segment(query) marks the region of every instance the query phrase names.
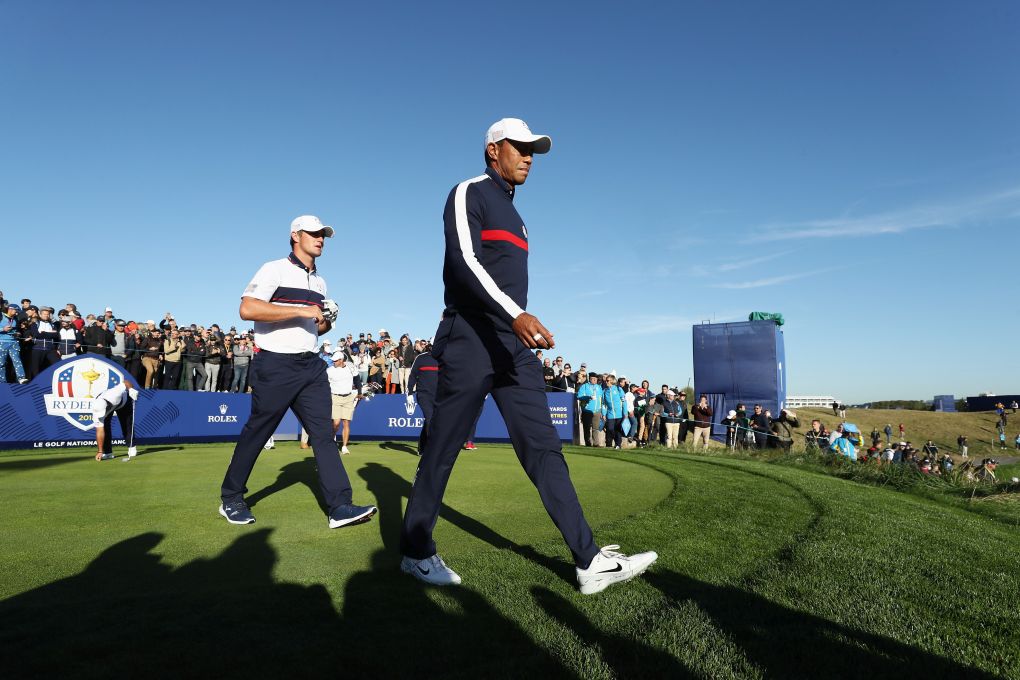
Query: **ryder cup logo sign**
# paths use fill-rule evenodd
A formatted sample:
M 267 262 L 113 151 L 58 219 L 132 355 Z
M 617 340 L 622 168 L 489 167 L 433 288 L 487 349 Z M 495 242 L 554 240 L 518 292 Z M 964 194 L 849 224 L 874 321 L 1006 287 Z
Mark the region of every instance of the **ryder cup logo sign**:
M 43 396 L 48 415 L 60 416 L 77 428 L 84 431 L 95 429 L 92 415 L 94 399 L 105 391 L 121 383 L 124 378 L 123 373 L 103 362 L 85 358 L 81 358 L 64 363 L 53 373 L 52 393 Z
M 208 422 L 213 423 L 234 423 L 238 422 L 238 416 L 234 415 L 227 415 L 228 409 L 228 404 L 219 404 L 219 415 L 212 415 L 208 416 Z

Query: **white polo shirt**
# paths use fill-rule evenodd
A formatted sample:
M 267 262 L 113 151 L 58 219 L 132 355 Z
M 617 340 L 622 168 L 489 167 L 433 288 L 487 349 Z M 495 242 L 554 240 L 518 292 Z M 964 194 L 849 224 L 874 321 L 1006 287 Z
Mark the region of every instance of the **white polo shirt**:
M 104 423 L 107 416 L 114 411 L 126 405 L 132 397 L 125 385 L 122 382 L 106 390 L 92 400 L 93 418 L 97 423 Z
M 306 268 L 292 253 L 289 257 L 268 262 L 260 268 L 241 296 L 287 306 L 316 306 L 322 308 L 327 289 L 324 278 Z M 317 351 L 318 330 L 314 319 L 296 318 L 278 322 L 254 322 L 255 343 L 262 349 L 277 353 L 292 354 Z
M 337 395 L 347 395 L 354 391 L 354 378 L 356 371 L 352 368 L 350 363 L 346 363 L 342 368 L 331 364 L 327 369 L 327 377 L 329 381 L 331 393 Z

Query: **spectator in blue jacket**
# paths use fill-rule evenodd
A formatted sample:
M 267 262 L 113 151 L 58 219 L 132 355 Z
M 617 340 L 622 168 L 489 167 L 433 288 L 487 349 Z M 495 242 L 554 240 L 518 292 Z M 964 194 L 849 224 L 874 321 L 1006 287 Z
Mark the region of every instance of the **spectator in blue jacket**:
M 39 375 L 46 367 L 61 360 L 57 349 L 60 338 L 59 327 L 52 319 L 53 308 L 44 306 L 40 310 L 38 319 L 30 326 L 29 331 L 33 341 L 30 372 L 32 378 Z
M 10 357 L 15 373 L 16 378 L 20 384 L 28 382 L 21 359 L 18 333 L 19 329 L 19 309 L 17 303 L 9 302 L 0 317 L 0 382 L 6 382 L 6 368 L 7 358 Z
M 581 417 L 585 446 L 594 446 L 593 431 L 598 428 L 603 406 L 604 397 L 602 387 L 598 384 L 599 376 L 595 372 L 588 375 L 589 381 L 578 388 L 577 399 L 581 406 Z
M 621 448 L 623 434 L 621 424 L 627 413 L 625 391 L 617 384 L 616 375 L 609 374 L 606 378 L 606 387 L 604 391 L 604 400 L 606 412 L 606 445 L 617 449 Z

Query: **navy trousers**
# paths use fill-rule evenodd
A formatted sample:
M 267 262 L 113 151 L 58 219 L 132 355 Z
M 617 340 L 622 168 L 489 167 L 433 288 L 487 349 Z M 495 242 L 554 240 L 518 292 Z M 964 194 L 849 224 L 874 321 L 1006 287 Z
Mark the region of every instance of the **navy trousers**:
M 263 350 L 253 359 L 251 372 L 252 402 L 251 415 L 241 433 L 223 482 L 221 496 L 224 504 L 241 500 L 247 491 L 246 485 L 257 458 L 289 408 L 293 410 L 309 437 L 316 461 L 323 496 L 330 510 L 352 502 L 352 488 L 347 474 L 339 458 L 331 421 L 331 397 L 325 364 L 316 353 L 282 354 Z
M 420 432 L 418 448 L 419 453 L 424 451 L 428 439 L 429 425 L 433 415 L 435 396 L 429 392 L 416 392 L 416 400 L 423 414 L 424 422 Z
M 504 419 L 518 459 L 538 491 L 545 508 L 562 535 L 578 566 L 587 567 L 598 551 L 571 481 L 558 436 L 551 422 L 541 366 L 536 357 L 510 331 L 496 330 L 490 320 L 455 314 L 444 318 L 439 327 L 432 353 L 440 364 L 439 380 L 433 414 L 428 423 L 428 436 L 405 513 L 401 538 L 402 554 L 417 559 L 424 559 L 437 553 L 432 535 L 452 468 L 482 406 L 485 395 L 491 393 Z

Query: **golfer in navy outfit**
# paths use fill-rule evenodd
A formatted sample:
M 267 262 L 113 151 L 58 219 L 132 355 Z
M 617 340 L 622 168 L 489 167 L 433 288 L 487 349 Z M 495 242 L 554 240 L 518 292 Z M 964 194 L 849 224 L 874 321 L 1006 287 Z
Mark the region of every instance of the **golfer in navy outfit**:
M 551 421 L 541 366 L 531 349 L 554 347 L 553 334 L 534 316 L 527 312 L 529 233 L 513 204 L 516 188 L 527 180 L 534 154 L 546 154 L 552 146 L 550 137 L 532 134 L 525 122 L 507 117 L 490 126 L 485 139 L 486 172 L 457 185 L 449 195 L 444 213 L 446 251 L 444 264 L 445 310 L 433 343 L 432 355 L 438 363 L 438 385 L 426 442 L 404 518 L 401 538 L 402 570 L 427 583 L 442 585 L 459 584 L 462 580 L 438 555 L 432 534 L 452 467 L 487 394 L 491 394 L 503 417 L 517 455 L 573 556 L 581 593 L 593 593 L 642 573 L 658 556 L 652 551 L 628 557 L 615 551 L 618 546 L 597 547 L 571 482 L 559 439 Z
M 251 414 L 241 433 L 222 485 L 220 513 L 232 524 L 248 524 L 256 521 L 244 499 L 246 484 L 257 459 L 288 409 L 292 409 L 307 433 L 315 456 L 322 493 L 329 510 L 328 527 L 335 528 L 366 521 L 376 512 L 375 506 L 353 506 L 351 484 L 338 455 L 331 418 L 331 394 L 326 365 L 317 352 L 318 336 L 329 331 L 338 314 L 337 304 L 326 298 L 326 284 L 316 271 L 315 261 L 322 253 L 325 238 L 334 236 L 332 227 L 322 225 L 318 217 L 306 215 L 296 218 L 290 225 L 291 252 L 289 257 L 265 263 L 244 291 L 239 314 L 242 319 L 254 321 L 255 343 L 261 349 L 251 365 L 252 407 Z

